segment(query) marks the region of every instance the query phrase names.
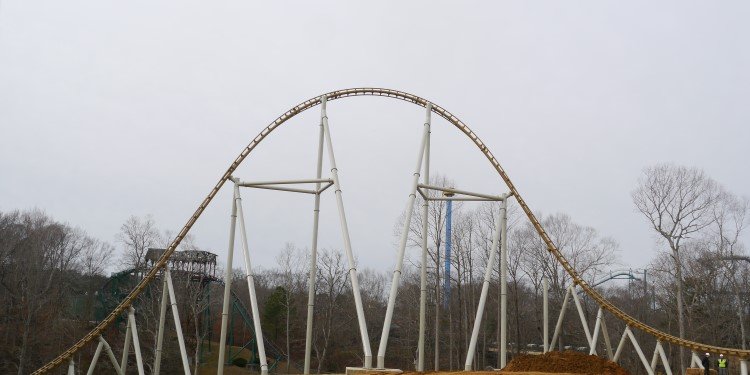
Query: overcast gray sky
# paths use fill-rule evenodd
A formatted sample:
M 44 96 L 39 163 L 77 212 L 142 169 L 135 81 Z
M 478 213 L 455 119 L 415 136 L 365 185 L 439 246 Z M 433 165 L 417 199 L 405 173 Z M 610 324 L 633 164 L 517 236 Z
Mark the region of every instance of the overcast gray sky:
M 352 2 L 44 1 L 3 0 L 0 4 L 0 211 L 38 207 L 56 218 L 84 228 L 94 236 L 110 242 L 128 216 L 152 214 L 162 229 L 179 230 L 236 155 L 265 125 L 298 102 L 334 89 L 365 86 L 393 88 L 426 97 L 464 119 L 494 152 L 534 211 L 563 212 L 619 241 L 623 265 L 642 266 L 652 258 L 656 246 L 646 221 L 635 212 L 630 194 L 643 167 L 662 161 L 699 167 L 737 194 L 750 195 L 746 148 L 750 139 L 750 3 L 743 1 L 684 1 Z M 329 115 L 355 253 L 365 265 L 385 270 L 394 264 L 393 225 L 405 204 L 424 114 L 421 108 L 392 100 L 371 97 L 339 100 L 330 104 Z M 289 240 L 301 247 L 309 246 L 312 200 L 309 196 L 245 190 L 244 199 L 254 259 L 263 267 L 273 266 L 276 252 Z M 314 177 L 318 108 L 290 121 L 264 142 L 235 174 L 245 180 Z M 443 120 L 434 121 L 432 171 L 450 177 L 460 187 L 483 192 L 501 192 L 501 183 L 479 151 Z M 226 187 L 193 228 L 198 244 L 225 257 L 230 201 Z M 341 247 L 332 194 L 323 199 L 321 247 Z

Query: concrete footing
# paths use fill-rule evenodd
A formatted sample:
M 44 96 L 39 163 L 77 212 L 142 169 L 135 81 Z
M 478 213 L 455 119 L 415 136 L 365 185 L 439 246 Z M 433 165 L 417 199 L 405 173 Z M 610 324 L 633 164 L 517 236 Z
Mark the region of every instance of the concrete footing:
M 367 369 L 359 367 L 347 367 L 345 373 L 347 375 L 397 375 L 403 373 L 403 371 L 399 369 Z

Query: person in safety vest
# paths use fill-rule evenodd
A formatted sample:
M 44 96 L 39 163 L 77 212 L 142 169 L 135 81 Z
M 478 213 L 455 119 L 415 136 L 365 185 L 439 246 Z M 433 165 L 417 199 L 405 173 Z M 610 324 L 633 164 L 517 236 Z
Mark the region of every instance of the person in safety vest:
M 726 375 L 727 373 L 728 363 L 726 358 L 724 358 L 723 354 L 719 354 L 719 358 L 717 361 L 717 365 L 719 373 L 719 375 Z
M 704 369 L 704 375 L 710 375 L 710 370 L 709 372 L 710 364 L 710 355 L 709 353 L 705 353 L 705 355 L 701 362 L 702 365 Z

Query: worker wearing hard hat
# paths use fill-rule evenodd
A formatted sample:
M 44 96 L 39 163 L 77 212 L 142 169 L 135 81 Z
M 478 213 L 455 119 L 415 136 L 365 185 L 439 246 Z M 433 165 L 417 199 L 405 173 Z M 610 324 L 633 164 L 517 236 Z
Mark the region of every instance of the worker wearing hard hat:
M 726 358 L 724 358 L 723 354 L 719 354 L 719 358 L 717 361 L 717 365 L 719 373 L 719 375 L 726 375 L 727 371 L 728 363 Z
M 702 358 L 701 363 L 704 369 L 704 375 L 710 375 L 710 370 L 709 372 L 710 364 L 710 354 L 706 352 L 704 358 Z

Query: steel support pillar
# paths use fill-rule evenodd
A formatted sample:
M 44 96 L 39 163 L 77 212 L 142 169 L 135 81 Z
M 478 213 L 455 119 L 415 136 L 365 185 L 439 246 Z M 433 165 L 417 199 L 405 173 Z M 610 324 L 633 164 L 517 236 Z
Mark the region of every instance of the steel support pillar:
M 131 306 L 128 311 L 128 319 L 130 323 L 131 327 L 131 333 L 135 355 L 136 355 L 136 362 L 139 375 L 145 375 L 144 365 L 141 350 L 138 333 L 137 326 L 135 318 L 135 309 Z
M 260 364 L 261 368 L 261 375 L 268 375 L 268 368 L 267 359 L 265 353 L 265 345 L 262 332 L 259 310 L 254 282 L 254 274 L 251 265 L 247 235 L 242 205 L 239 190 L 236 191 L 236 198 L 237 212 L 239 219 L 240 234 L 243 251 L 243 256 L 249 293 L 251 308 Z
M 489 285 L 497 251 L 499 247 L 501 229 L 502 225 L 502 212 L 503 208 L 495 220 L 495 225 L 491 247 L 488 262 L 485 271 L 483 284 L 473 326 L 469 347 L 467 351 L 464 367 L 466 371 L 471 371 L 474 356 L 482 318 L 489 288 Z
M 610 340 L 610 336 L 609 336 L 606 323 L 606 318 L 605 320 L 603 316 L 601 322 L 601 327 L 602 335 L 604 338 L 605 345 L 607 352 L 608 358 L 613 361 L 614 356 Z
M 159 322 L 154 364 L 154 375 L 159 375 L 161 363 L 164 332 L 168 294 L 168 289 L 166 277 L 166 271 L 162 270 L 162 294 L 160 303 Z
M 624 347 L 625 341 L 626 343 L 628 327 L 626 326 L 625 330 L 624 330 L 613 358 L 612 359 L 613 362 L 618 362 L 620 356 Z
M 666 354 L 660 341 L 657 341 L 656 348 L 658 352 L 663 365 L 665 369 L 666 375 L 672 375 L 672 371 Z
M 592 336 L 590 332 L 583 308 L 577 293 L 576 287 L 574 285 L 572 292 L 573 299 L 579 315 L 580 320 L 584 330 L 589 346 L 590 348 L 592 345 Z
M 589 355 L 593 355 L 597 354 L 596 347 L 603 317 L 603 311 L 601 307 L 599 307 L 596 318 L 595 326 L 590 345 Z
M 128 363 L 129 351 L 131 343 L 131 327 L 129 319 L 127 319 L 125 335 L 121 361 L 120 364 L 121 371 L 124 373 L 126 372 Z
M 417 372 L 424 372 L 425 348 L 426 316 L 427 292 L 427 263 L 428 241 L 429 202 L 429 200 L 425 198 L 422 205 L 422 227 L 421 250 L 420 277 L 420 299 L 419 322 L 418 355 Z M 425 157 L 423 169 L 423 182 L 425 185 L 429 184 L 430 160 L 430 132 L 428 135 L 424 151 Z
M 499 342 L 500 363 L 501 369 L 505 367 L 507 363 L 507 278 L 508 266 L 507 233 L 507 201 L 503 200 L 500 204 L 500 217 L 501 225 L 500 230 L 501 234 L 500 241 L 500 279 L 501 301 L 500 344 Z
M 229 242 L 227 256 L 227 263 L 225 271 L 223 301 L 221 323 L 221 332 L 220 334 L 217 375 L 223 375 L 226 349 L 227 326 L 228 322 L 231 292 L 233 255 L 234 249 L 237 212 L 236 200 L 239 189 L 237 185 L 238 179 L 231 177 L 234 184 L 230 221 Z
M 98 362 L 100 356 L 103 349 L 104 343 L 100 341 L 98 345 L 97 346 L 96 350 L 90 364 L 87 373 L 87 375 L 92 375 L 94 374 L 94 370 Z
M 117 375 L 123 375 L 123 372 L 109 344 L 102 338 L 104 337 L 99 336 L 98 339 L 100 343 L 103 343 L 104 349 L 106 353 L 109 358 L 112 365 Z
M 332 177 L 334 183 L 336 200 L 344 246 L 349 266 L 349 273 L 356 309 L 357 316 L 364 354 L 364 368 L 372 368 L 372 352 L 363 308 L 362 301 L 356 268 L 356 263 L 353 254 L 351 242 L 343 202 L 341 186 L 338 174 L 328 122 L 327 112 L 326 108 L 327 104 L 327 97 L 321 96 L 321 116 L 327 148 Z
M 69 364 L 67 374 L 70 375 L 75 375 L 75 365 L 73 360 L 72 357 L 69 361 Z
M 635 349 L 640 359 L 646 370 L 649 375 L 654 375 L 654 371 L 651 368 L 648 362 L 635 337 L 632 332 L 628 326 L 625 327 L 625 332 L 629 338 Z
M 740 375 L 748 375 L 748 367 L 747 360 L 743 360 L 745 359 L 741 360 L 740 361 Z
M 549 350 L 552 351 L 552 349 L 555 345 L 562 328 L 562 325 L 569 301 L 570 295 L 572 290 L 572 286 L 567 288 L 566 293 L 564 296 L 561 308 L 553 335 L 549 345 Z
M 695 366 L 696 367 L 702 369 L 704 369 L 702 362 L 700 358 L 695 351 L 692 351 L 691 354 L 691 367 Z
M 168 293 L 170 301 L 170 305 L 172 313 L 178 340 L 183 368 L 185 375 L 190 375 L 190 368 L 187 356 L 185 341 L 183 334 L 174 288 L 170 270 L 168 265 L 164 265 L 164 270 L 167 283 Z
M 548 300 L 549 282 L 547 278 L 545 277 L 542 282 L 543 292 L 543 353 L 550 351 L 549 338 L 549 321 Z
M 317 253 L 319 221 L 320 203 L 320 188 L 321 184 L 317 182 L 316 187 L 317 192 L 314 199 L 313 224 L 310 266 L 308 282 L 308 302 L 307 311 L 306 334 L 304 368 L 303 374 L 307 375 L 310 374 L 312 344 L 315 297 L 315 291 L 317 268 Z M 324 134 L 322 120 L 321 118 L 319 128 L 318 148 L 316 170 L 316 178 L 321 180 L 322 174 L 322 168 L 324 141 Z
M 385 356 L 391 325 L 400 278 L 402 271 L 404 255 L 410 231 L 409 230 L 411 223 L 420 175 L 424 158 L 426 145 L 430 132 L 431 110 L 432 106 L 428 103 L 425 122 L 418 153 L 417 160 L 413 175 L 412 182 L 406 206 L 406 215 L 404 221 L 404 226 L 401 233 L 398 250 L 396 266 L 393 274 L 383 327 L 380 340 L 377 361 L 377 368 L 385 368 Z

